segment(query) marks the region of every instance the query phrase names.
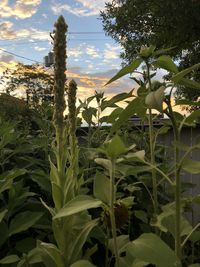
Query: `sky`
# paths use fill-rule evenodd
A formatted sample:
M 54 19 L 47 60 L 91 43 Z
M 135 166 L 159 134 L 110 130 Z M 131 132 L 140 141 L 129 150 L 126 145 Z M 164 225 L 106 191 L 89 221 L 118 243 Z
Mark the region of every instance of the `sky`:
M 106 96 L 110 97 L 117 93 L 130 91 L 133 87 L 132 81 L 127 77 L 105 87 L 104 85 L 120 68 L 121 60 L 119 56 L 121 48 L 117 43 L 105 34 L 99 17 L 100 11 L 104 9 L 105 5 L 105 0 L 10 0 L 0 0 L 0 71 L 8 67 L 12 67 L 18 61 L 31 65 L 35 61 L 43 63 L 43 57 L 47 55 L 52 49 L 51 39 L 49 33 L 53 31 L 53 26 L 59 15 L 63 15 L 68 25 L 67 46 L 67 76 L 69 80 L 73 78 L 78 83 L 78 97 L 83 99 L 92 95 L 95 90 L 100 91 L 104 91 Z M 25 60 L 7 52 L 31 59 L 34 61 Z

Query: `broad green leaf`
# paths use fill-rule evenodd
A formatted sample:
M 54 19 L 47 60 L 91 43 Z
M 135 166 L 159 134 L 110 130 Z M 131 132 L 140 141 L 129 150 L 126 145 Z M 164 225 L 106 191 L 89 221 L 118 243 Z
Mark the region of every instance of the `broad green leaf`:
M 141 151 L 134 152 L 130 152 L 122 158 L 118 159 L 117 162 L 120 162 L 126 160 L 130 160 L 128 161 L 133 160 L 135 160 L 144 161 L 145 153 L 145 151 L 143 150 L 139 150 Z
M 143 60 L 139 58 L 137 58 L 137 59 L 133 61 L 130 65 L 126 66 L 119 71 L 115 76 L 108 81 L 105 85 L 107 85 L 120 78 L 123 76 L 127 75 L 127 74 L 131 73 L 140 66 Z
M 37 245 L 38 251 L 38 252 L 41 256 L 42 260 L 46 266 L 47 267 L 65 267 L 65 265 L 63 257 L 61 254 L 60 250 L 53 244 L 49 243 L 45 243 L 45 242 L 38 241 L 38 247 Z
M 70 267 L 95 267 L 95 265 L 91 264 L 89 261 L 85 260 L 81 260 L 79 261 L 78 261 L 71 265 Z
M 192 174 L 199 174 L 200 172 L 200 161 L 190 160 L 191 159 L 187 159 L 185 160 L 184 161 L 182 167 L 184 171 L 185 171 Z
M 96 163 L 104 167 L 105 169 L 110 170 L 111 170 L 112 167 L 111 162 L 109 159 L 100 158 L 96 158 L 95 161 Z
M 89 124 L 93 123 L 92 122 L 92 117 L 95 116 L 96 116 L 97 110 L 97 109 L 92 107 L 88 107 L 88 108 L 83 110 L 82 115 L 83 119 Z
M 191 124 L 198 121 L 200 118 L 200 110 L 196 110 L 194 111 L 185 119 L 185 123 L 187 124 Z
M 49 159 L 51 171 L 50 172 L 50 178 L 51 182 L 53 182 L 58 185 L 60 184 L 59 173 L 58 175 L 58 170 L 51 160 L 52 159 Z
M 170 56 L 164 55 L 163 55 L 158 58 L 152 63 L 155 67 L 164 69 L 168 71 L 173 73 L 177 73 L 178 71 L 178 69 L 176 65 L 173 61 Z
M 120 254 L 126 251 L 126 248 L 129 243 L 130 242 L 129 237 L 128 235 L 121 235 L 116 237 L 118 238 L 116 239 L 117 243 L 118 250 L 119 254 Z M 113 253 L 114 255 L 114 242 L 113 238 L 111 239 L 109 239 L 108 246 L 108 247 Z
M 193 89 L 200 90 L 200 83 L 197 82 L 193 80 L 185 79 L 187 78 L 182 78 L 182 79 L 176 82 L 176 84 L 184 86 L 187 88 L 188 88 L 188 91 L 191 87 Z
M 6 208 L 5 211 L 4 209 L 1 213 L 0 211 L 0 224 L 1 222 L 8 211 Z
M 189 105 L 196 106 L 200 106 L 200 101 L 192 101 L 184 99 L 179 99 L 181 100 L 176 100 L 176 105 Z
M 162 85 L 157 91 L 153 91 L 151 92 L 146 96 L 145 101 L 146 104 L 149 108 L 158 110 L 159 112 L 163 112 L 163 103 L 165 95 L 164 93 L 165 89 L 164 85 L 163 87 Z
M 71 263 L 72 263 L 80 259 L 80 255 L 81 257 L 83 247 L 88 237 L 88 236 L 93 228 L 97 225 L 98 221 L 98 218 L 97 220 L 92 220 L 87 223 L 83 228 L 78 235 L 75 240 L 76 241 L 72 243 L 68 252 L 69 254 Z
M 134 260 L 134 261 L 131 266 L 132 267 L 144 267 L 150 264 L 144 261 L 138 260 Z
M 134 196 L 131 196 L 123 198 L 119 201 L 127 207 L 127 208 L 131 208 L 133 206 L 135 197 Z
M 7 256 L 0 260 L 0 264 L 9 264 L 18 262 L 20 259 L 17 255 L 11 255 Z
M 160 239 L 157 235 L 150 233 L 146 234 L 143 234 L 137 239 L 132 242 L 128 247 L 129 252 L 137 259 L 156 265 L 156 267 L 170 267 L 175 266 L 176 261 L 176 257 L 174 252 L 170 249 L 166 243 Z
M 75 214 L 88 209 L 100 207 L 102 205 L 102 201 L 98 200 L 86 195 L 79 195 L 70 201 L 61 209 L 58 212 L 53 218 L 54 219 L 56 219 L 64 217 Z
M 101 200 L 105 203 L 109 204 L 110 202 L 110 181 L 103 173 L 97 172 L 94 179 L 94 195 L 96 198 Z
M 116 95 L 109 100 L 106 100 L 102 103 L 101 108 L 102 112 L 105 108 L 110 107 L 115 107 L 115 103 L 122 101 L 133 96 L 133 90 L 132 90 L 128 93 L 121 93 Z
M 0 180 L 3 180 L 14 179 L 19 176 L 23 175 L 28 171 L 25 169 L 14 169 L 10 171 L 8 171 L 6 172 L 1 174 L 0 176 Z
M 26 211 L 24 212 L 18 213 L 12 220 L 9 226 L 9 236 L 20 232 L 25 231 L 29 228 L 33 226 L 43 215 L 43 213 L 41 212 L 36 212 Z
M 13 180 L 14 179 L 20 176 L 25 174 L 28 171 L 24 169 L 13 169 L 13 170 L 5 172 L 0 175 L 0 193 L 4 192 L 4 191 L 9 189 L 11 187 Z
M 127 123 L 129 118 L 136 114 L 140 117 L 144 117 L 146 115 L 146 111 L 147 107 L 146 107 L 144 98 L 142 97 L 137 97 L 131 101 L 119 115 L 119 117 L 117 121 L 113 123 L 110 133 L 111 131 L 111 134 L 115 132 L 123 125 Z
M 196 263 L 196 264 L 189 265 L 188 267 L 200 267 L 200 263 Z
M 52 195 L 55 206 L 55 207 L 57 210 L 61 209 L 62 205 L 63 193 L 60 187 L 61 186 L 59 186 L 53 182 L 51 183 L 52 185 Z
M 35 264 L 43 261 L 42 260 L 40 253 L 38 253 L 38 248 L 35 248 L 29 251 L 27 257 L 30 265 L 31 264 Z
M 104 122 L 113 124 L 117 119 L 122 111 L 123 111 L 123 108 L 119 107 L 117 108 L 116 108 L 107 116 L 105 116 L 100 119 L 101 123 L 102 123 Z
M 125 153 L 127 149 L 126 148 L 123 142 L 119 136 L 117 135 L 115 135 L 109 142 L 105 144 L 105 148 L 104 148 L 106 153 L 108 157 L 112 158 L 116 158 L 120 156 L 120 155 Z
M 142 210 L 135 210 L 134 214 L 135 216 L 136 217 L 146 224 L 148 223 L 148 217 L 146 212 Z
M 161 49 L 154 51 L 154 56 L 165 55 L 170 51 L 176 48 L 175 45 L 174 47 L 163 49 Z
M 171 80 L 175 82 L 176 83 L 177 83 L 186 75 L 195 69 L 200 67 L 200 63 L 198 63 L 188 68 L 181 71 L 172 77 Z
M 158 227 L 161 231 L 165 232 L 169 231 L 168 232 L 172 234 L 172 235 L 175 239 L 175 208 L 173 204 L 173 202 L 162 207 L 163 211 L 162 213 L 157 216 L 157 222 L 151 225 Z M 182 216 L 181 217 L 180 233 L 181 237 L 184 236 L 188 235 L 192 230 L 192 227 L 190 223 Z

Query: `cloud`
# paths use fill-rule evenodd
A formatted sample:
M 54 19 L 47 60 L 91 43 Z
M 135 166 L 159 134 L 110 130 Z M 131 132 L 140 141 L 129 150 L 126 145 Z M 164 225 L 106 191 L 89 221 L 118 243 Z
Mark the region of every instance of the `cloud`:
M 28 18 L 34 15 L 37 11 L 39 4 L 40 6 L 41 0 L 16 0 L 15 3 L 15 4 L 10 5 L 8 0 L 1 0 L 0 5 L 0 17 L 5 18 L 14 17 L 18 19 L 23 19 Z
M 34 28 L 26 29 L 19 29 L 15 31 L 14 28 L 13 30 L 14 25 L 12 22 L 7 20 L 8 21 L 2 21 L 4 22 L 0 23 L 0 39 L 2 40 L 6 40 L 19 39 L 28 38 L 30 41 L 31 39 L 38 40 L 50 40 L 50 37 L 48 32 L 41 31 Z
M 0 51 L 0 73 L 7 69 L 7 68 L 12 69 L 16 66 L 17 63 L 14 56 L 6 54 L 2 51 Z
M 109 44 L 110 43 L 106 43 L 106 49 L 104 51 L 104 62 L 106 63 L 113 62 L 114 59 L 119 59 L 119 55 L 121 51 L 121 48 L 118 44 L 117 46 Z
M 80 16 L 86 16 L 84 17 L 91 16 L 96 16 L 100 14 L 100 10 L 103 10 L 105 6 L 105 0 L 76 0 L 75 4 L 74 5 L 64 4 L 54 2 L 51 8 L 52 8 L 53 13 L 57 15 L 63 12 L 64 11 L 66 11 L 73 14 L 73 15 Z M 108 0 L 107 2 L 109 2 Z
M 84 99 L 94 94 L 95 90 L 99 91 L 103 91 L 105 92 L 105 96 L 110 97 L 118 93 L 130 91 L 133 87 L 133 81 L 127 78 L 121 79 L 111 84 L 112 85 L 105 86 L 106 82 L 112 77 L 116 74 L 117 70 L 115 69 L 103 72 L 98 72 L 91 74 L 87 74 L 89 73 L 82 72 L 82 69 L 78 67 L 73 67 L 75 68 L 69 68 L 67 71 L 67 76 L 68 80 L 74 79 L 78 85 L 78 97 L 82 99 Z
M 48 49 L 44 47 L 35 46 L 34 49 L 39 52 L 43 52 L 44 51 Z

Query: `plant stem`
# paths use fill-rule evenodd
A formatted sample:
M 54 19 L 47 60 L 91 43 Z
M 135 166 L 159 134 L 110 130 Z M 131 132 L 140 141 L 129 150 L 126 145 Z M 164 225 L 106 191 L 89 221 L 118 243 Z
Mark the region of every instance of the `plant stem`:
M 180 153 L 179 148 L 176 144 L 175 147 L 174 153 L 175 165 L 175 174 L 174 172 L 175 178 L 175 252 L 177 259 L 176 266 L 179 267 L 180 265 L 182 251 L 181 246 L 181 180 L 179 163 L 180 157 Z M 171 120 L 173 128 L 174 136 L 175 143 L 178 144 L 180 141 L 180 133 L 175 119 L 174 116 L 171 104 L 171 99 L 169 98 L 168 102 L 169 116 Z
M 150 108 L 148 109 L 149 113 L 148 119 L 149 121 L 149 134 L 150 152 L 150 156 L 151 164 L 154 165 L 155 165 L 155 161 L 154 144 L 153 128 L 153 124 L 152 109 Z M 158 213 L 158 200 L 156 175 L 156 173 L 155 169 L 152 169 L 152 187 L 154 203 L 154 214 L 155 218 Z M 153 91 L 152 90 L 151 80 L 150 73 L 150 65 L 147 60 L 146 62 L 147 70 L 147 79 L 149 86 L 149 92 Z
M 200 223 L 198 223 L 187 236 L 182 243 L 181 246 L 184 247 L 184 246 L 188 240 L 195 230 L 196 230 L 200 227 Z
M 117 232 L 116 227 L 115 214 L 114 205 L 116 201 L 115 183 L 115 159 L 112 159 L 111 162 L 112 168 L 111 166 L 110 175 L 110 216 L 111 224 L 112 234 L 114 249 L 115 258 L 116 262 L 116 267 L 119 267 L 119 258 L 117 242 Z

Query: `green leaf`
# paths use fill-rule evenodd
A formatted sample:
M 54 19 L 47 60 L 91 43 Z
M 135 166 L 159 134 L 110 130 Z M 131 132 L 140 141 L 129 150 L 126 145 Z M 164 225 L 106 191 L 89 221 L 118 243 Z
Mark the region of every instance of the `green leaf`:
M 97 110 L 98 109 L 91 107 L 87 107 L 89 108 L 84 109 L 82 113 L 82 116 L 85 121 L 89 124 L 93 123 L 92 122 L 92 117 L 95 116 L 96 116 Z
M 71 264 L 79 259 L 84 245 L 87 239 L 89 234 L 93 228 L 97 225 L 98 221 L 98 219 L 96 220 L 92 220 L 87 223 L 86 224 L 83 228 L 78 235 L 75 240 L 76 241 L 72 243 L 70 248 L 68 252 L 69 252 Z
M 94 179 L 94 196 L 98 199 L 102 200 L 105 203 L 109 204 L 110 200 L 110 181 L 103 173 L 97 172 Z
M 196 106 L 200 106 L 200 101 L 192 101 L 184 99 L 179 99 L 181 100 L 176 100 L 176 105 L 189 105 Z
M 43 215 L 44 214 L 40 212 L 36 212 L 26 211 L 25 212 L 19 213 L 13 218 L 9 226 L 9 236 L 20 232 L 25 231 L 29 228 L 33 226 Z
M 110 107 L 115 107 L 115 103 L 122 101 L 133 96 L 133 90 L 132 90 L 128 93 L 121 93 L 114 96 L 109 100 L 108 101 L 104 101 L 101 106 L 101 107 L 102 112 L 105 108 Z
M 37 245 L 38 251 L 38 252 L 41 256 L 42 260 L 46 266 L 47 267 L 65 267 L 65 265 L 63 257 L 61 254 L 60 250 L 53 244 L 49 243 L 45 243 L 45 242 L 38 241 L 38 247 Z
M 60 187 L 61 186 L 59 186 L 53 182 L 52 183 L 52 195 L 55 206 L 55 207 L 57 210 L 61 209 L 62 205 L 62 201 L 63 193 Z
M 51 182 L 53 182 L 58 185 L 60 184 L 60 181 L 58 171 L 56 167 L 51 160 L 52 159 L 49 159 L 50 165 L 50 170 L 51 168 L 50 174 L 50 178 Z
M 128 247 L 129 252 L 137 259 L 156 265 L 156 267 L 170 267 L 175 266 L 176 261 L 176 257 L 174 252 L 170 249 L 166 243 L 160 239 L 157 235 L 150 233 L 146 234 L 143 234 L 137 239 L 132 242 Z
M 146 104 L 149 108 L 158 110 L 159 112 L 163 112 L 163 103 L 165 95 L 164 93 L 165 89 L 164 85 L 163 87 L 162 85 L 158 90 L 151 92 L 146 96 L 145 101 Z
M 127 149 L 126 148 L 120 137 L 117 135 L 115 135 L 109 142 L 105 144 L 105 151 L 108 157 L 112 158 L 116 158 L 120 156 L 120 155 L 125 153 Z
M 178 84 L 184 86 L 189 90 L 190 88 L 198 90 L 200 90 L 200 83 L 199 83 L 195 81 L 184 78 L 182 78 L 182 79 L 176 82 L 176 84 Z
M 138 260 L 134 260 L 134 261 L 131 266 L 132 267 L 144 267 L 150 264 L 144 261 Z
M 20 176 L 25 174 L 28 171 L 24 169 L 13 169 L 13 170 L 5 172 L 4 173 L 0 175 L 0 193 L 1 193 L 7 190 L 11 187 L 13 180 L 14 179 Z
M 163 212 L 157 216 L 157 222 L 151 225 L 158 227 L 161 231 L 165 232 L 169 231 L 175 239 L 175 210 L 174 203 L 170 203 L 162 207 Z M 190 223 L 182 216 L 181 217 L 180 232 L 181 237 L 187 235 L 192 231 L 192 227 Z
M 189 173 L 194 174 L 199 174 L 200 172 L 200 161 L 190 160 L 191 159 L 188 159 L 184 160 L 184 161 L 182 165 L 183 170 Z
M 0 224 L 1 222 L 8 211 L 6 208 L 5 211 L 4 209 L 1 213 L 0 211 Z
M 33 264 L 37 263 L 42 262 L 42 259 L 40 254 L 38 250 L 38 248 L 35 248 L 29 251 L 27 256 L 29 263 L 29 264 Z
M 141 117 L 143 117 L 146 115 L 146 111 L 147 107 L 146 107 L 144 98 L 142 97 L 137 97 L 131 101 L 119 115 L 118 121 L 117 119 L 113 124 L 110 132 L 111 134 L 117 131 L 120 127 L 126 123 L 127 123 L 129 118 L 136 114 Z
M 155 67 L 164 69 L 168 71 L 173 73 L 177 73 L 178 71 L 178 69 L 176 65 L 173 61 L 170 56 L 164 55 L 163 55 L 158 58 L 152 63 Z
M 198 263 L 190 265 L 187 267 L 200 267 L 200 264 Z
M 70 201 L 61 209 L 58 212 L 53 218 L 54 219 L 56 219 L 64 217 L 75 214 L 88 209 L 100 207 L 102 205 L 102 201 L 98 200 L 86 195 L 79 195 Z
M 192 112 L 185 120 L 185 124 L 192 124 L 196 122 L 200 119 L 200 110 L 196 110 Z
M 17 255 L 11 255 L 7 256 L 0 260 L 0 264 L 9 264 L 18 262 L 20 259 Z
M 109 159 L 100 158 L 96 158 L 95 161 L 96 163 L 104 167 L 105 169 L 110 170 L 111 170 L 112 167 L 111 162 Z
M 121 236 L 117 236 L 116 241 L 117 241 L 117 245 L 119 254 L 120 254 L 126 251 L 126 248 L 129 243 L 130 242 L 129 237 L 128 235 L 119 235 Z M 108 246 L 108 247 L 113 253 L 114 255 L 114 242 L 113 238 L 111 239 L 109 239 Z
M 139 67 L 143 60 L 139 58 L 137 58 L 137 59 L 133 61 L 130 65 L 126 66 L 119 71 L 115 76 L 108 81 L 105 85 L 107 85 L 120 78 L 121 78 L 121 77 L 133 72 L 133 71 Z
M 134 214 L 135 214 L 136 217 L 146 224 L 148 223 L 148 219 L 147 214 L 145 211 L 141 210 L 135 210 Z
M 70 267 L 95 267 L 95 265 L 91 264 L 89 261 L 85 260 L 81 260 L 79 261 L 78 261 L 71 265 Z
M 188 68 L 183 70 L 172 77 L 171 80 L 176 83 L 177 83 L 186 75 L 195 69 L 200 67 L 200 63 L 198 63 Z
M 165 55 L 170 51 L 176 48 L 176 46 L 173 47 L 164 49 L 161 49 L 154 51 L 154 56 Z

